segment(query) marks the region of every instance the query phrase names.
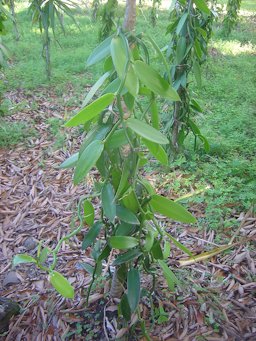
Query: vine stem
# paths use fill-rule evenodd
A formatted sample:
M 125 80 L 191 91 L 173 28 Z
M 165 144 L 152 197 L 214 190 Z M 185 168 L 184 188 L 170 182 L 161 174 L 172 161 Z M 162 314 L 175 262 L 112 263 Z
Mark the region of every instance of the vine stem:
M 83 227 L 83 219 L 81 215 L 81 206 L 82 202 L 86 199 L 97 197 L 101 194 L 99 193 L 94 193 L 92 194 L 86 195 L 79 199 L 78 208 L 77 212 L 80 223 L 78 227 L 68 234 L 62 237 L 57 244 L 54 250 L 51 251 L 51 253 L 53 257 L 53 261 L 51 266 L 50 267 L 50 271 L 53 271 L 56 265 L 57 261 L 57 255 L 64 241 L 68 240 L 80 232 Z

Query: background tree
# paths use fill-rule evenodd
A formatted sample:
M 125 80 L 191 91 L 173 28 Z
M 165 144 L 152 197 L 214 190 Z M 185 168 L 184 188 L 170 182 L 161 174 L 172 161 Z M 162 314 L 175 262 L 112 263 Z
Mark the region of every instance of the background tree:
M 231 32 L 233 28 L 237 25 L 238 19 L 238 13 L 240 9 L 242 0 L 228 0 L 226 10 L 227 11 L 223 21 L 223 30 L 225 35 L 228 36 Z
M 16 12 L 15 11 L 15 4 L 14 0 L 5 0 L 5 4 L 9 7 L 11 15 L 12 15 L 12 19 L 14 30 L 15 39 L 18 41 L 20 38 L 20 33 L 18 28 Z
M 56 20 L 58 21 L 63 32 L 65 32 L 62 13 L 64 13 L 70 17 L 74 20 L 73 14 L 71 9 L 74 8 L 74 2 L 67 0 L 31 0 L 29 8 L 29 12 L 32 17 L 32 24 L 38 24 L 40 31 L 43 36 L 43 46 L 42 55 L 45 60 L 46 66 L 46 74 L 49 81 L 51 77 L 51 69 L 50 48 L 50 44 L 51 40 L 50 35 L 50 30 L 52 30 L 55 39 Z
M 165 128 L 169 133 L 169 137 L 171 149 L 175 153 L 179 152 L 183 144 L 185 138 L 191 130 L 195 137 L 195 147 L 198 138 L 203 141 L 206 151 L 210 147 L 205 137 L 201 134 L 200 130 L 192 119 L 194 113 L 202 112 L 201 107 L 195 99 L 191 97 L 191 92 L 188 85 L 191 81 L 190 76 L 193 72 L 198 86 L 201 87 L 201 64 L 206 60 L 207 52 L 207 46 L 212 32 L 213 14 L 207 6 L 205 0 L 177 0 L 173 2 L 170 19 L 171 22 L 167 29 L 167 33 L 171 35 L 171 39 L 168 46 L 167 55 L 168 62 L 171 64 L 170 73 L 166 73 L 166 77 L 178 92 L 182 102 L 174 102 L 171 117 L 169 113 L 165 116 Z

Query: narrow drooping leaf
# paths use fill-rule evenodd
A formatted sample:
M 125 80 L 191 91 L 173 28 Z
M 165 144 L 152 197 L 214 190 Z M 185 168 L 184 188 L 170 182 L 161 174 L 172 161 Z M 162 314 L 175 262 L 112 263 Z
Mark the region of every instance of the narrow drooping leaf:
M 179 221 L 185 223 L 195 223 L 196 221 L 192 214 L 187 211 L 184 207 L 177 203 L 162 196 L 157 195 L 153 195 L 151 198 L 150 204 L 153 210 L 158 213 L 162 214 L 176 221 Z
M 83 241 L 82 244 L 82 250 L 85 250 L 87 247 L 92 245 L 96 239 L 99 234 L 102 227 L 102 223 L 100 222 L 96 222 L 95 224 L 91 226 L 89 230 L 85 236 Z
M 133 96 L 137 95 L 139 87 L 138 79 L 136 75 L 132 65 L 129 64 L 130 60 L 128 43 L 126 37 L 122 35 L 113 38 L 111 42 L 111 54 L 114 65 L 118 75 L 121 80 L 125 79 L 124 85 Z
M 148 252 L 150 251 L 153 245 L 154 241 L 154 235 L 152 231 L 150 229 L 146 235 L 145 240 L 144 249 Z
M 127 126 L 140 136 L 150 141 L 161 144 L 166 144 L 168 143 L 168 139 L 162 133 L 151 126 L 141 121 L 134 118 L 129 118 L 126 122 Z
M 97 140 L 93 142 L 84 150 L 77 163 L 74 174 L 74 184 L 76 185 L 83 180 L 91 169 L 96 163 L 100 156 L 104 148 L 104 144 L 101 141 Z
M 193 73 L 194 73 L 198 88 L 199 87 L 203 86 L 202 85 L 201 75 L 201 71 L 199 63 L 196 61 L 194 61 L 193 66 Z
M 175 285 L 180 285 L 180 283 L 178 279 L 165 262 L 161 260 L 158 260 L 158 262 L 161 267 L 165 278 L 167 282 L 168 286 L 171 291 L 174 291 Z
M 137 75 L 141 82 L 145 85 L 156 94 L 173 101 L 180 101 L 180 98 L 178 94 L 169 84 L 165 79 L 160 76 L 158 72 L 153 69 L 152 67 L 145 63 L 141 61 L 135 61 L 134 65 L 135 71 Z
M 159 130 L 160 126 L 159 121 L 160 121 L 159 116 L 157 105 L 155 100 L 154 100 L 151 105 L 150 109 L 151 113 L 151 121 L 152 125 L 155 129 Z
M 96 93 L 99 88 L 103 85 L 106 79 L 110 76 L 110 72 L 105 72 L 107 73 L 103 74 L 91 88 L 87 95 L 86 96 L 82 104 L 82 107 L 85 107 L 90 101 Z
M 105 183 L 102 189 L 102 193 L 101 195 L 102 201 L 102 205 L 105 216 L 113 223 L 116 216 L 116 209 L 115 196 L 113 188 L 111 184 L 109 183 Z
M 52 271 L 49 275 L 49 280 L 53 287 L 64 297 L 73 299 L 74 297 L 74 289 L 65 277 L 58 272 L 56 271 Z
M 96 100 L 84 108 L 68 121 L 65 125 L 65 126 L 70 127 L 79 126 L 77 125 L 83 124 L 89 121 L 100 114 L 106 107 L 112 103 L 115 97 L 116 96 L 112 93 L 107 93 Z
M 127 294 L 124 293 L 119 304 L 120 305 L 120 309 L 122 314 L 126 321 L 130 321 L 131 317 L 131 310 L 128 300 Z
M 138 245 L 139 243 L 138 239 L 128 236 L 112 236 L 109 240 L 111 247 L 117 249 L 129 249 L 134 247 Z
M 22 263 L 37 263 L 36 259 L 31 256 L 30 256 L 26 254 L 17 254 L 19 255 L 15 255 L 12 262 L 13 264 L 13 266 L 15 266 Z
M 140 298 L 140 275 L 138 269 L 132 268 L 128 271 L 127 278 L 127 294 L 129 305 L 131 309 L 131 312 L 134 312 L 138 305 Z
M 159 240 L 156 240 L 153 245 L 151 249 L 151 252 L 154 258 L 157 259 L 163 259 L 163 254 L 160 242 Z
M 194 0 L 194 2 L 197 8 L 199 9 L 206 14 L 209 15 L 211 14 L 211 12 L 206 3 L 205 0 Z
M 167 154 L 161 145 L 158 144 L 150 141 L 146 139 L 143 139 L 143 142 L 146 146 L 152 155 L 159 161 L 164 165 L 168 165 L 168 156 Z
M 171 246 L 170 242 L 166 240 L 164 244 L 163 253 L 163 259 L 166 259 L 170 256 Z
M 140 222 L 134 213 L 128 209 L 122 206 L 118 205 L 117 207 L 117 211 L 116 212 L 118 217 L 123 221 L 130 224 L 135 225 L 139 225 L 140 223 Z
M 132 249 L 128 251 L 127 252 L 117 256 L 117 257 L 113 263 L 113 266 L 122 265 L 120 264 L 126 263 L 133 260 L 134 259 L 139 257 L 142 253 L 139 249 Z
M 84 219 L 86 223 L 90 226 L 93 225 L 94 221 L 94 208 L 92 204 L 89 200 L 85 200 L 83 205 L 84 209 Z
M 59 167 L 61 169 L 71 168 L 75 166 L 78 160 L 79 154 L 78 152 L 72 155 L 62 163 L 61 164 Z
M 188 13 L 186 12 L 185 12 L 180 19 L 176 28 L 176 33 L 179 34 L 183 28 L 184 25 L 188 17 Z
M 190 250 L 177 240 L 168 233 L 166 233 L 166 234 L 174 244 L 174 245 L 185 253 L 189 255 L 190 256 L 192 256 L 192 252 Z
M 89 57 L 87 61 L 87 65 L 88 67 L 98 62 L 107 57 L 110 53 L 110 46 L 112 38 L 112 36 L 111 36 L 106 39 L 99 45 L 96 47 Z

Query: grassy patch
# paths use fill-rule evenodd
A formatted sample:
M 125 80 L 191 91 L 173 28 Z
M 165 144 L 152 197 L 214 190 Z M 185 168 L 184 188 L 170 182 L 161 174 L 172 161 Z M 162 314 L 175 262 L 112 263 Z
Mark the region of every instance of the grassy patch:
M 0 118 L 0 148 L 7 147 L 9 147 L 17 144 L 34 135 L 34 131 L 26 126 L 24 123 L 16 122 L 9 122 Z

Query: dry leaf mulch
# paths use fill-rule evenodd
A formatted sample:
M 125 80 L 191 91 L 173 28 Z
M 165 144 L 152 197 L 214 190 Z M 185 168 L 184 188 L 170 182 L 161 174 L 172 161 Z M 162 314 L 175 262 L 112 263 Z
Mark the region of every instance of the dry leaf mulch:
M 108 340 L 122 335 L 128 330 L 118 324 L 116 302 L 107 301 L 105 293 L 109 290 L 109 279 L 97 282 L 97 289 L 91 297 L 89 309 L 85 305 L 85 290 L 89 285 L 91 277 L 82 267 L 81 263 L 93 264 L 88 252 L 81 252 L 81 236 L 74 237 L 69 243 L 64 243 L 59 254 L 57 270 L 67 277 L 76 289 L 75 301 L 64 299 L 54 291 L 48 282 L 45 274 L 32 265 L 25 265 L 12 269 L 11 261 L 14 254 L 26 252 L 31 255 L 36 255 L 37 244 L 41 239 L 46 246 L 54 247 L 59 239 L 77 224 L 76 205 L 81 196 L 90 193 L 93 179 L 89 178 L 86 185 L 74 187 L 72 183 L 72 171 L 57 169 L 58 165 L 77 149 L 80 140 L 75 136 L 67 136 L 67 145 L 60 150 L 54 150 L 54 137 L 50 134 L 47 119 L 52 117 L 63 118 L 63 113 L 75 109 L 64 105 L 58 105 L 53 91 L 42 89 L 38 92 L 28 94 L 21 90 L 11 92 L 6 95 L 13 103 L 26 102 L 22 110 L 8 119 L 34 124 L 37 133 L 26 142 L 13 148 L 0 150 L 0 295 L 18 301 L 22 308 L 22 312 L 11 320 L 9 331 L 2 340 Z M 156 289 L 153 296 L 153 301 L 156 309 L 153 318 L 146 298 L 142 300 L 141 310 L 152 340 L 217 340 L 256 340 L 256 286 L 255 255 L 256 217 L 252 210 L 248 212 L 238 212 L 234 214 L 241 224 L 235 239 L 236 245 L 228 251 L 213 257 L 206 262 L 194 264 L 188 268 L 178 267 L 178 260 L 185 255 L 173 245 L 169 262 L 183 284 L 176 293 L 170 293 L 163 278 L 158 277 Z M 219 246 L 214 243 L 215 231 L 201 231 L 194 227 L 170 223 L 159 217 L 171 234 L 196 253 Z M 199 217 L 204 215 L 204 206 L 191 206 L 192 213 Z M 142 283 L 145 287 L 151 286 L 151 279 L 143 276 Z M 137 317 L 133 316 L 131 324 L 136 324 Z M 129 336 L 128 340 L 135 340 L 134 336 Z M 109 264 L 102 270 L 106 273 Z

